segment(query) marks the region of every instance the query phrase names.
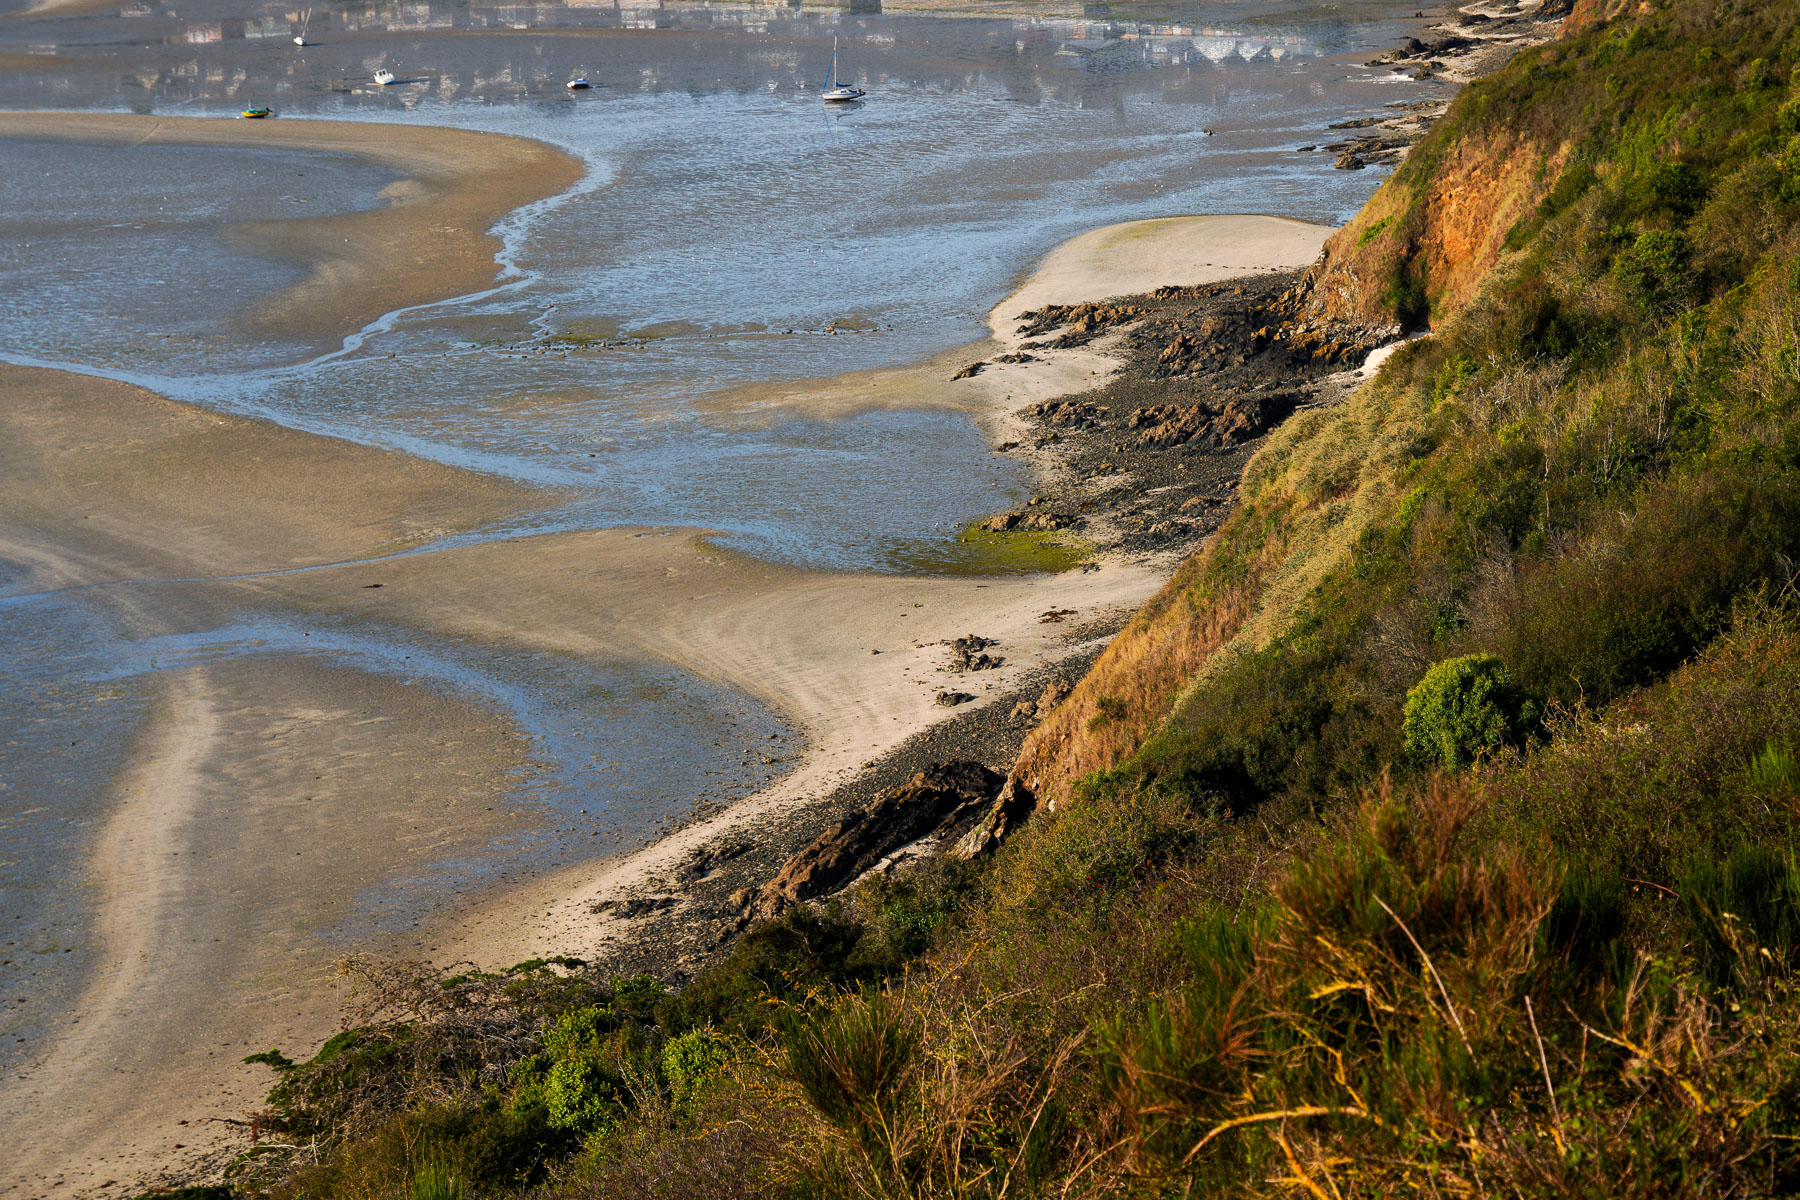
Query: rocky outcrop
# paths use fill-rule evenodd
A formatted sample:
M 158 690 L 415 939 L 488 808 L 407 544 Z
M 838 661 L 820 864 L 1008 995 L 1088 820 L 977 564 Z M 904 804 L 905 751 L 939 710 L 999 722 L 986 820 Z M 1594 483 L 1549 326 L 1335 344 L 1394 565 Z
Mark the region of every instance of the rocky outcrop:
M 983 522 L 981 528 L 988 532 L 1007 532 L 1016 531 L 1039 532 L 1055 531 L 1071 528 L 1080 521 L 1077 516 L 1046 511 L 1016 511 L 996 515 Z
M 1005 663 L 1005 657 L 986 653 L 987 649 L 998 644 L 995 640 L 972 634 L 945 642 L 951 651 L 950 661 L 944 669 L 956 673 L 997 669 Z
M 1037 798 L 1015 775 L 1006 780 L 988 813 L 947 851 L 947 858 L 966 861 L 991 853 L 1030 819 L 1038 807 Z
M 1022 314 L 1017 318 L 1024 323 L 1018 331 L 1020 337 L 1035 338 L 1066 326 L 1064 334 L 1047 344 L 1050 348 L 1065 349 L 1085 344 L 1112 329 L 1132 322 L 1144 316 L 1144 311 L 1136 306 L 1102 301 L 1068 305 L 1051 305 Z
M 1005 778 L 976 762 L 959 761 L 936 765 L 915 775 L 908 783 L 880 797 L 866 809 L 852 811 L 785 864 L 777 875 L 747 898 L 745 920 L 771 919 L 794 905 L 840 890 L 894 851 L 954 823 L 993 801 Z
M 1139 445 L 1167 447 L 1201 439 L 1219 445 L 1234 445 L 1261 435 L 1293 411 L 1297 397 L 1285 392 L 1237 396 L 1221 406 L 1202 403 L 1153 405 L 1136 410 L 1130 419 L 1130 426 L 1138 431 Z
M 1056 680 L 1047 685 L 1036 701 L 1019 701 L 1011 712 L 1014 717 L 1032 719 L 1040 719 L 1050 713 L 1073 689 L 1073 684 L 1065 680 Z
M 1095 424 L 1107 413 L 1106 409 L 1091 402 L 1079 401 L 1057 400 L 1042 402 L 1028 406 L 1023 412 L 1040 425 L 1063 428 L 1086 428 Z

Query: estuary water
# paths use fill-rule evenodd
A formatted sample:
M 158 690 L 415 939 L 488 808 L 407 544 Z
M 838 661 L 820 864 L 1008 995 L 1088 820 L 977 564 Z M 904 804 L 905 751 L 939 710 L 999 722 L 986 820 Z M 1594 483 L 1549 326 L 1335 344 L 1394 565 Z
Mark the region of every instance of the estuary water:
M 215 116 L 266 103 L 282 122 L 315 118 L 446 126 L 541 138 L 587 164 L 579 185 L 503 220 L 502 273 L 493 289 L 388 316 L 340 345 L 253 340 L 230 318 L 295 282 L 298 270 L 229 235 L 239 221 L 345 213 L 378 205 L 393 173 L 352 156 L 259 149 L 76 146 L 0 139 L 0 359 L 124 378 L 171 397 L 568 491 L 571 502 L 480 536 L 624 525 L 703 526 L 746 553 L 807 567 L 875 571 L 1026 495 L 1030 484 L 960 413 L 885 410 L 822 421 L 733 407 L 736 387 L 912 362 L 982 337 L 985 315 L 1044 253 L 1072 234 L 1116 221 L 1188 213 L 1260 212 L 1334 224 L 1349 218 L 1379 183 L 1381 172 L 1333 170 L 1326 126 L 1445 94 L 1366 62 L 1417 28 L 1412 2 L 1208 0 L 1057 15 L 961 16 L 856 5 L 403 2 L 307 8 L 202 0 L 174 5 L 136 1 L 74 17 L 15 15 L 0 26 L 0 107 Z M 517 792 L 540 834 L 593 808 L 629 843 L 706 790 L 728 802 L 768 778 L 741 765 L 741 746 L 782 732 L 756 705 L 679 673 L 629 662 L 571 665 L 475 648 L 419 646 L 398 628 L 247 620 L 154 643 L 135 641 L 79 595 L 24 601 L 30 578 L 0 565 L 0 917 L 0 981 L 33 1004 L 5 1008 L 0 1056 L 39 1037 L 52 1006 L 94 964 L 77 883 L 82 849 L 104 811 L 157 671 L 216 656 L 304 653 L 443 689 L 502 714 L 535 737 L 536 761 Z M 545 854 L 593 853 L 589 844 L 552 852 L 528 830 L 485 854 L 445 859 L 438 886 Z M 835 43 L 842 77 L 869 91 L 865 103 L 829 109 L 815 95 Z M 577 94 L 562 87 L 576 73 L 597 85 Z
M 218 317 L 289 284 L 292 272 L 218 236 L 231 220 L 373 204 L 381 172 L 349 160 L 276 163 L 277 152 L 0 146 L 0 348 L 15 356 L 120 372 L 160 392 L 583 493 L 570 519 L 582 524 L 669 522 L 724 529 L 741 549 L 810 565 L 879 569 L 893 540 L 936 536 L 1023 489 L 956 415 L 880 413 L 829 423 L 726 420 L 703 399 L 733 385 L 905 363 L 981 336 L 983 315 L 1040 255 L 1073 233 L 1114 221 L 1182 213 L 1256 211 L 1337 224 L 1362 204 L 1379 172 L 1334 170 L 1330 155 L 1296 148 L 1329 140 L 1328 123 L 1439 95 L 1442 87 L 1362 65 L 1415 25 L 1404 3 L 1197 3 L 1170 7 L 1164 19 L 984 19 L 767 5 L 396 4 L 246 12 L 139 5 L 70 22 L 21 23 L 6 36 L 63 35 L 45 48 L 85 66 L 0 75 L 0 105 L 226 116 L 249 104 L 273 105 L 282 121 L 315 117 L 445 125 L 535 137 L 567 149 L 589 164 L 582 184 L 505 222 L 512 286 L 480 299 L 429 306 L 397 318 L 330 361 L 305 365 L 329 347 L 242 342 Z M 861 105 L 830 109 L 815 97 L 835 42 L 842 73 L 871 92 Z M 118 220 L 151 196 L 158 220 Z M 383 89 L 370 76 L 385 65 L 406 81 Z M 579 72 L 598 86 L 571 94 L 561 84 Z M 570 334 L 586 343 L 579 354 L 546 340 Z M 290 41 L 308 11 L 306 48 Z

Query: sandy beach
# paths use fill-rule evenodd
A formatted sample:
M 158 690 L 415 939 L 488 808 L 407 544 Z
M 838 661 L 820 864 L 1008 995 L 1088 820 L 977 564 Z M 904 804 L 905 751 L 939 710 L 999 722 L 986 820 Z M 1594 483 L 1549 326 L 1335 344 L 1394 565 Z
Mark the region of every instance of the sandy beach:
M 543 951 L 586 954 L 621 932 L 592 915 L 590 905 L 664 867 L 691 846 L 807 802 L 952 711 L 935 704 L 943 640 L 973 632 L 1002 642 L 1007 665 L 981 679 L 979 705 L 1047 663 L 1082 649 L 1040 615 L 1058 608 L 1081 622 L 1130 612 L 1160 585 L 1170 563 L 1102 561 L 1097 571 L 994 579 L 843 575 L 775 566 L 716 549 L 695 529 L 619 529 L 491 540 L 381 558 L 560 498 L 392 453 L 187 407 L 123 384 L 55 372 L 0 367 L 0 555 L 31 566 L 33 590 L 80 586 L 141 635 L 212 627 L 228 613 L 301 613 L 368 618 L 421 634 L 535 652 L 661 661 L 754 696 L 794 725 L 808 749 L 797 770 L 774 786 L 641 851 L 474 898 L 450 921 L 371 948 L 497 967 Z M 452 846 L 477 844 L 505 824 L 495 805 L 525 752 L 515 729 L 483 706 L 340 666 L 269 655 L 169 671 L 91 858 L 98 928 L 109 964 L 59 1037 L 0 1093 L 0 1139 L 10 1147 L 4 1195 L 78 1194 L 218 1152 L 267 1082 L 267 1069 L 240 1065 L 241 1054 L 275 1041 L 295 1053 L 332 1031 L 334 996 L 315 984 L 339 949 L 318 936 L 370 882 Z M 1052 279 L 1034 278 L 995 311 L 996 338 L 1009 338 L 1008 318 L 1038 298 L 1100 298 L 1163 281 L 1157 239 L 1165 239 L 1176 270 L 1213 278 L 1306 261 L 1323 229 L 1202 217 L 1127 235 L 1145 250 L 1112 275 L 1104 254 L 1052 255 Z M 996 424 L 1030 397 L 1083 386 L 1109 367 L 1091 348 L 998 381 L 981 374 L 939 397 Z M 781 402 L 831 411 L 830 382 Z
M 933 408 L 971 413 L 997 443 L 1017 436 L 1016 411 L 1026 406 L 1088 389 L 1116 367 L 1108 339 L 1026 363 L 999 363 L 990 360 L 1017 352 L 1024 341 L 1016 317 L 1049 304 L 1072 304 L 1146 292 L 1165 285 L 1195 285 L 1302 267 L 1313 262 L 1334 228 L 1285 218 L 1250 215 L 1195 215 L 1118 223 L 1082 234 L 1058 246 L 986 317 L 990 338 L 908 366 L 851 372 L 825 379 L 787 381 L 727 390 L 707 399 L 712 411 L 739 419 L 789 412 L 833 419 L 878 409 Z M 963 379 L 951 377 L 976 361 L 984 363 L 980 373 Z
M 228 227 L 225 235 L 241 248 L 306 266 L 308 275 L 243 318 L 250 332 L 329 343 L 396 309 L 478 291 L 492 284 L 500 273 L 494 258 L 501 242 L 489 230 L 508 212 L 571 187 L 584 172 L 580 161 L 539 141 L 502 135 L 431 127 L 291 119 L 255 121 L 118 114 L 0 112 L 0 138 L 24 138 L 105 144 L 281 148 L 355 156 L 391 168 L 403 177 L 383 191 L 383 207 L 330 217 L 241 222 Z

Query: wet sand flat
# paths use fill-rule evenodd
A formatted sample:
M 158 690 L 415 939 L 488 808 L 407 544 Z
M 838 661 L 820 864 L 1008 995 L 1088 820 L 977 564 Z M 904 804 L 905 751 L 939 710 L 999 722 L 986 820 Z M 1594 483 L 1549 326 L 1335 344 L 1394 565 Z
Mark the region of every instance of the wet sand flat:
M 476 846 L 508 825 L 495 782 L 522 764 L 527 747 L 502 715 L 384 677 L 298 660 L 259 658 L 193 667 L 159 677 L 156 710 L 134 746 L 134 766 L 118 784 L 115 812 L 96 841 L 88 874 L 106 960 L 49 1052 L 0 1083 L 0 1143 L 7 1147 L 0 1194 L 33 1196 L 84 1192 L 108 1180 L 149 1181 L 183 1164 L 212 1165 L 222 1136 L 259 1107 L 271 1074 L 240 1059 L 271 1046 L 309 1046 L 334 1029 L 340 997 L 327 983 L 346 946 L 332 934 L 366 889 L 428 866 L 444 853 Z M 408 938 L 372 935 L 360 949 L 404 954 Z
M 23 553 L 39 569 L 38 589 L 137 578 L 182 578 L 242 574 L 388 553 L 553 503 L 560 497 L 402 455 L 181 404 L 130 385 L 92 377 L 0 364 L 0 521 L 18 538 L 55 545 L 54 555 Z
M 405 177 L 384 191 L 384 207 L 334 216 L 257 222 L 252 212 L 224 233 L 238 247 L 306 266 L 305 279 L 263 304 L 245 318 L 248 333 L 323 341 L 341 337 L 396 309 L 478 291 L 496 281 L 498 240 L 489 231 L 499 219 L 522 205 L 565 191 L 583 175 L 580 161 L 539 141 L 503 135 L 438 128 L 292 119 L 252 121 L 119 114 L 0 112 L 0 137 L 98 143 L 277 148 L 352 155 L 390 167 Z
M 811 754 L 782 785 L 730 810 L 739 822 L 808 797 L 940 717 L 935 642 L 980 628 L 1009 638 L 1009 673 L 1068 652 L 1054 627 L 1035 624 L 1044 608 L 1134 605 L 1160 581 L 1154 569 L 1119 567 L 1084 575 L 991 582 L 825 574 L 773 566 L 710 548 L 693 530 L 615 530 L 496 540 L 379 561 L 356 557 L 531 504 L 540 495 L 397 455 L 201 411 L 110 381 L 10 366 L 0 370 L 0 425 L 5 428 L 7 489 L 0 492 L 0 555 L 30 564 L 41 585 L 99 584 L 88 592 L 140 635 L 183 631 L 251 611 L 366 617 L 431 634 L 565 654 L 653 657 L 759 696 L 803 728 Z M 77 1194 L 115 1176 L 141 1179 L 175 1147 L 217 1149 L 231 1128 L 205 1122 L 239 1115 L 265 1079 L 236 1061 L 250 1040 L 305 1047 L 332 1032 L 331 998 L 308 988 L 329 958 L 311 938 L 375 872 L 406 869 L 405 830 L 416 814 L 439 824 L 502 796 L 521 749 L 500 721 L 453 698 L 401 702 L 391 681 L 272 656 L 159 675 L 160 701 L 98 835 L 89 869 L 105 964 L 69 1024 L 0 1095 L 9 1172 L 3 1195 Z M 480 898 L 479 914 L 438 926 L 433 942 L 492 967 L 553 944 L 592 945 L 600 930 L 563 876 L 548 907 L 537 885 Z M 472 846 L 492 824 L 464 817 L 443 841 Z M 92 1120 L 82 1154 L 69 1155 L 68 1122 Z M 341 555 L 346 559 L 286 574 L 243 574 Z
M 0 1085 L 1 1195 L 75 1193 L 113 1179 L 149 1178 L 193 1148 L 210 1147 L 259 1099 L 268 1072 L 240 1064 L 247 1038 L 313 1041 L 332 1030 L 336 1000 L 314 982 L 345 949 L 319 941 L 363 889 L 480 843 L 508 825 L 490 809 L 527 752 L 511 722 L 486 706 L 384 677 L 300 659 L 266 656 L 207 663 L 151 678 L 153 716 L 141 730 L 85 870 L 103 965 L 50 1042 Z M 0 366 L 0 557 L 27 567 L 38 588 L 102 585 L 88 593 L 127 632 L 141 638 L 208 628 L 228 619 L 231 602 L 217 584 L 106 586 L 120 580 L 219 577 L 379 553 L 546 503 L 545 496 L 418 460 L 183 406 L 124 384 L 48 371 Z

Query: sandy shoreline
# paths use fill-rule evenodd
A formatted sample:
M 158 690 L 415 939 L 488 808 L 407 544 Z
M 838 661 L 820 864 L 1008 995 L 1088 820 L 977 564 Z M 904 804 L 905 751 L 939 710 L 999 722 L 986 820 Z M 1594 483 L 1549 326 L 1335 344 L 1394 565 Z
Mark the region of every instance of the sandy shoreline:
M 721 391 L 703 401 L 711 412 L 740 418 L 779 413 L 833 420 L 873 410 L 930 408 L 971 413 L 995 443 L 1014 439 L 1019 428 L 1014 414 L 1023 407 L 1088 389 L 1117 367 L 1106 340 L 1027 363 L 997 363 L 992 358 L 1017 352 L 1023 342 L 1015 319 L 1021 312 L 1051 304 L 1071 304 L 1151 291 L 1162 285 L 1196 285 L 1309 266 L 1335 229 L 1286 218 L 1248 215 L 1198 215 L 1124 222 L 1080 234 L 1055 248 L 1008 297 L 988 312 L 989 339 L 938 355 L 923 363 L 851 372 L 832 377 L 753 385 Z M 951 376 L 978 360 L 986 364 L 979 374 L 961 380 Z
M 212 628 L 228 614 L 293 613 L 359 617 L 434 638 L 583 657 L 636 656 L 674 665 L 756 697 L 792 723 L 808 743 L 800 769 L 767 790 L 637 853 L 552 874 L 485 899 L 432 933 L 433 958 L 500 966 L 546 950 L 587 955 L 620 929 L 602 925 L 589 906 L 665 867 L 696 843 L 757 824 L 817 796 L 955 710 L 936 706 L 942 640 L 971 632 L 1001 639 L 1008 663 L 976 686 L 984 701 L 1077 648 L 1040 616 L 1054 607 L 1082 622 L 1130 612 L 1161 584 L 1167 564 L 1104 562 L 1099 570 L 1044 577 L 965 579 L 828 574 L 768 564 L 712 549 L 691 530 L 608 530 L 492 540 L 372 563 L 371 556 L 546 504 L 554 497 L 391 453 L 201 411 L 116 382 L 0 366 L 0 555 L 31 566 L 35 588 L 112 583 L 89 593 L 138 634 Z M 332 798 L 380 797 L 355 824 L 389 823 L 382 847 L 471 843 L 495 827 L 480 813 L 509 787 L 503 770 L 523 753 L 516 735 L 490 712 L 446 696 L 427 703 L 367 673 L 266 656 L 159 676 L 163 699 L 95 850 L 99 921 L 110 961 L 138 963 L 75 1006 L 85 1019 L 0 1090 L 0 1139 L 12 1148 L 0 1195 L 81 1194 L 110 1179 L 137 1179 L 229 1140 L 228 1126 L 198 1123 L 239 1116 L 267 1083 L 266 1069 L 237 1064 L 250 1041 L 299 1051 L 332 1029 L 331 996 L 307 985 L 329 960 L 314 933 L 381 865 L 355 854 L 333 855 Z M 1029 399 L 1087 386 L 1109 362 L 1092 348 L 951 384 L 943 399 L 997 426 Z M 1203 218 L 1159 224 L 1176 267 L 1233 231 L 1247 239 L 1210 259 L 1220 279 L 1254 266 L 1295 266 L 1312 256 L 1291 228 L 1259 236 L 1260 219 Z M 1053 257 L 1055 296 L 1101 298 L 1145 286 L 1144 261 L 1115 277 L 1094 255 Z M 264 872 L 278 868 L 289 878 L 282 894 L 322 902 L 265 915 Z M 831 395 L 797 386 L 781 405 L 830 412 Z M 233 808 L 231 797 L 254 797 L 237 829 L 206 819 Z M 1015 296 L 995 310 L 999 338 L 1022 303 Z M 443 829 L 413 832 L 424 800 Z M 316 782 L 295 773 L 298 761 L 329 763 Z M 298 564 L 310 569 L 272 576 L 251 573 Z M 161 1013 L 151 1030 L 134 1014 Z M 196 888 L 217 867 L 218 887 Z
M 308 268 L 308 277 L 256 308 L 245 320 L 253 333 L 329 343 L 394 310 L 478 291 L 496 282 L 499 240 L 489 232 L 502 217 L 524 205 L 566 190 L 581 178 L 584 165 L 566 153 L 531 139 L 434 127 L 297 119 L 262 121 L 92 113 L 0 112 L 0 138 L 23 138 L 119 145 L 155 144 L 285 149 L 351 155 L 394 169 L 404 177 L 381 193 L 386 204 L 376 209 L 328 217 L 239 222 L 224 234 L 242 249 L 298 263 Z

